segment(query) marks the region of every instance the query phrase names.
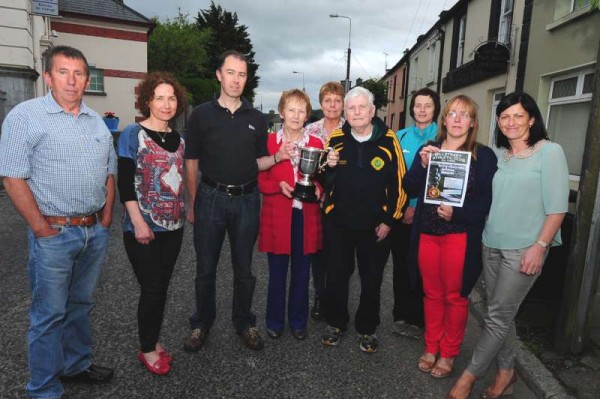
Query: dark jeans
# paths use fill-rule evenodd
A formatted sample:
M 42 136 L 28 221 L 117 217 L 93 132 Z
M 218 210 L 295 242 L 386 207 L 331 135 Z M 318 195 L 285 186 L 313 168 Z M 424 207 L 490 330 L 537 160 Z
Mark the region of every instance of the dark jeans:
M 212 327 L 216 316 L 215 291 L 216 270 L 226 232 L 227 232 L 231 248 L 231 260 L 234 274 L 233 291 L 232 320 L 237 333 L 255 325 L 256 316 L 251 311 L 253 295 L 256 281 L 251 269 L 254 249 L 258 234 L 260 203 L 259 193 L 257 187 L 252 193 L 238 196 L 230 196 L 202 183 L 198 187 L 194 208 L 194 242 L 197 259 L 195 283 L 196 299 L 196 311 L 190 319 L 192 329 L 201 328 L 208 330 Z
M 407 225 L 398 220 L 391 232 L 391 250 L 393 262 L 393 286 L 394 296 L 393 321 L 404 321 L 410 324 L 422 327 L 424 326 L 423 293 L 422 287 L 412 287 L 407 259 L 410 247 L 410 238 L 412 225 Z
M 137 314 L 138 320 L 138 329 L 141 351 L 147 353 L 155 350 L 155 346 L 159 339 L 167 297 L 168 288 L 171 277 L 182 243 L 184 229 L 183 228 L 173 231 L 154 233 L 155 238 L 148 244 L 141 244 L 136 240 L 133 232 L 125 232 L 123 238 L 126 252 L 140 286 L 140 295 Z
M 377 327 L 380 323 L 380 294 L 384 268 L 390 253 L 390 241 L 389 237 L 380 242 L 376 241 L 375 229 L 351 230 L 339 227 L 325 218 L 324 225 L 324 235 L 327 260 L 327 278 L 324 301 L 325 307 L 325 319 L 329 325 L 346 331 L 349 320 L 348 304 L 349 286 L 349 281 L 354 269 L 354 258 L 356 253 L 358 270 L 361 282 L 360 302 L 354 320 L 356 331 L 362 335 L 370 335 L 375 333 Z

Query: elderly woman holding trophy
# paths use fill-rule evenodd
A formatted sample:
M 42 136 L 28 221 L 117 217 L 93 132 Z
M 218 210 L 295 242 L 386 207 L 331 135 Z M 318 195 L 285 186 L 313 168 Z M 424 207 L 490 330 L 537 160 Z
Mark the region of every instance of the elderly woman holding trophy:
M 318 201 L 320 194 L 320 187 L 314 184 L 310 176 L 316 172 L 323 146 L 319 138 L 310 135 L 303 129 L 311 110 L 310 98 L 302 91 L 295 89 L 283 92 L 278 105 L 278 110 L 283 121 L 282 129 L 269 136 L 267 144 L 268 151 L 275 159 L 276 164 L 270 169 L 259 173 L 258 182 L 260 191 L 263 195 L 259 235 L 259 251 L 268 253 L 269 277 L 266 319 L 267 333 L 271 339 L 277 339 L 282 335 L 285 325 L 286 286 L 288 266 L 291 262 L 291 275 L 288 299 L 288 323 L 294 337 L 300 340 L 306 339 L 306 328 L 308 317 L 308 289 L 311 255 L 322 248 L 321 219 Z M 294 155 L 291 160 L 277 160 L 277 153 L 281 146 L 286 146 L 286 150 Z M 327 156 L 327 163 L 331 168 L 337 164 L 337 153 L 329 152 Z

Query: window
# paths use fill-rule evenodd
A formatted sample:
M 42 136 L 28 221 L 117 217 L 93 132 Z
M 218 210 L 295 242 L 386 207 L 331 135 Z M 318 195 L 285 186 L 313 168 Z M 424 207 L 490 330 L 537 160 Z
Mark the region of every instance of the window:
M 514 0 L 502 0 L 500 11 L 500 15 L 498 35 L 498 42 L 505 44 L 510 44 L 510 38 Z
M 466 8 L 458 12 L 456 17 L 453 22 L 453 26 L 452 43 L 451 50 L 450 69 L 452 70 L 457 68 L 463 65 L 464 49 L 465 42 L 466 22 L 467 10 Z
M 395 113 L 392 113 L 391 115 L 390 122 L 390 126 L 389 124 L 390 129 L 395 130 L 393 126 L 394 126 Z
M 397 75 L 394 75 L 392 91 L 392 102 L 395 102 L 396 96 L 397 79 Z
M 495 141 L 495 132 L 497 124 L 496 116 L 496 112 L 497 106 L 502 98 L 504 97 L 505 93 L 504 91 L 496 91 L 493 95 L 493 99 L 492 103 L 490 123 L 489 138 L 489 147 L 495 150 L 497 149 Z
M 436 58 L 436 42 L 432 42 L 434 43 L 431 43 L 428 49 L 428 82 L 432 82 L 435 80 Z
M 466 14 L 460 18 L 459 26 L 458 41 L 456 67 L 460 67 L 463 63 L 464 49 L 465 34 L 466 26 Z
M 590 5 L 590 0 L 556 0 L 555 6 L 555 10 L 554 19 L 557 20 L 569 14 L 584 8 Z
M 570 175 L 576 177 L 580 175 L 588 121 L 591 109 L 592 85 L 594 74 L 593 69 L 587 69 L 571 74 L 558 76 L 553 79 L 550 86 L 548 120 L 547 126 L 550 139 L 556 142 L 562 146 L 567 159 Z
M 88 87 L 87 92 L 104 93 L 104 77 L 103 70 L 90 67 L 90 80 L 89 89 Z
M 417 56 L 413 61 L 412 65 L 411 70 L 412 68 L 411 77 L 411 91 L 415 91 L 419 88 L 418 85 L 417 81 L 418 71 L 418 65 L 419 61 Z

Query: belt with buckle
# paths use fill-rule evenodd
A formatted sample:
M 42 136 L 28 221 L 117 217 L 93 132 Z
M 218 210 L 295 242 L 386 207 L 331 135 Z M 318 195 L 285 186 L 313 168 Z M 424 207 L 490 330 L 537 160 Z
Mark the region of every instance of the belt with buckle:
M 92 226 L 96 224 L 98 220 L 96 214 L 91 214 L 93 215 L 83 216 L 44 216 L 48 223 L 52 225 L 73 226 L 84 226 L 88 227 Z
M 201 181 L 209 186 L 214 188 L 219 191 L 223 192 L 230 196 L 238 196 L 246 194 L 253 192 L 257 184 L 257 180 L 253 180 L 247 183 L 240 185 L 229 185 L 216 182 L 203 175 L 202 176 Z

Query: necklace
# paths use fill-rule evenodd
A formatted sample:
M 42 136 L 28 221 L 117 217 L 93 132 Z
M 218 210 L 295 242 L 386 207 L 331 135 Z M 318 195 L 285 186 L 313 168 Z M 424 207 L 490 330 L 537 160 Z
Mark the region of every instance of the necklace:
M 161 132 L 157 131 L 156 132 L 161 139 L 161 140 L 164 144 L 166 140 L 165 139 L 166 136 L 169 132 L 168 131 L 162 132 L 164 135 L 161 135 Z

